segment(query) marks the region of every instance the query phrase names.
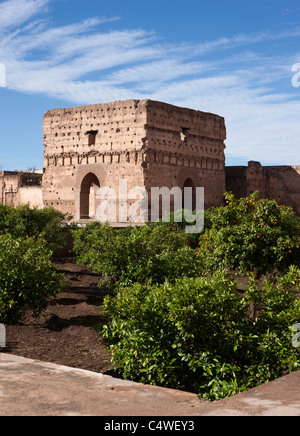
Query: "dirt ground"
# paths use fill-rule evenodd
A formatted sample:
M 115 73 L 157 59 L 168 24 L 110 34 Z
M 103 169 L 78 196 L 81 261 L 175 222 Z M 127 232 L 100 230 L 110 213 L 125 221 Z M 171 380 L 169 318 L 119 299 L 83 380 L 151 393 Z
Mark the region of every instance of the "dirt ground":
M 10 354 L 87 370 L 114 375 L 110 361 L 110 357 L 104 345 L 100 336 L 92 327 L 101 321 L 106 320 L 101 315 L 101 311 L 99 307 L 102 303 L 105 292 L 96 287 L 101 278 L 85 267 L 78 267 L 75 258 L 65 258 L 55 262 L 60 272 L 64 273 L 70 285 L 65 292 L 58 294 L 55 298 L 51 299 L 47 309 L 38 319 L 32 319 L 30 312 L 26 313 L 25 317 L 20 323 L 7 327 L 6 332 L 7 348 L 0 350 Z

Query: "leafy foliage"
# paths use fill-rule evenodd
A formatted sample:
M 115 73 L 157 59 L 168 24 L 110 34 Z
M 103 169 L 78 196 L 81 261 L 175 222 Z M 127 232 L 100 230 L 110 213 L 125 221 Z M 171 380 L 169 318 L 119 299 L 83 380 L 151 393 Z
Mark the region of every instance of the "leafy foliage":
M 173 213 L 169 223 L 161 222 L 119 230 L 96 223 L 76 231 L 74 235 L 74 246 L 80 263 L 84 263 L 105 276 L 116 291 L 114 297 L 106 297 L 103 308 L 110 321 L 98 327 L 113 357 L 113 363 L 124 378 L 138 380 L 142 382 L 193 391 L 205 398 L 216 400 L 229 396 L 279 377 L 287 372 L 300 368 L 300 352 L 292 346 L 292 325 L 300 321 L 300 303 L 298 294 L 300 286 L 300 221 L 290 208 L 278 205 L 275 201 L 260 199 L 258 192 L 247 198 L 238 200 L 230 193 L 225 193 L 226 206 L 205 211 L 205 230 L 200 236 L 187 234 L 185 230 L 186 222 L 177 223 L 177 217 Z M 238 289 L 236 279 L 227 272 L 231 270 L 247 278 L 243 293 Z
M 286 271 L 290 265 L 300 266 L 300 221 L 291 208 L 279 205 L 273 200 L 259 199 L 259 194 L 255 193 L 248 197 L 237 200 L 232 193 L 225 193 L 226 207 L 215 208 L 210 211 L 208 219 L 208 228 L 200 237 L 199 254 L 204 260 L 207 267 L 212 270 L 224 267 L 236 269 L 238 273 L 243 275 L 254 271 L 258 277 L 276 271 Z
M 257 288 L 257 282 L 253 279 L 243 297 L 238 296 L 236 281 L 226 273 L 222 271 L 215 272 L 214 277 L 184 278 L 158 285 L 136 283 L 132 287 L 120 289 L 115 297 L 106 297 L 104 304 L 104 311 L 111 319 L 110 323 L 102 327 L 102 334 L 113 356 L 113 362 L 126 379 L 132 379 L 147 383 L 198 392 L 202 397 L 217 400 L 261 384 L 280 376 L 284 373 L 299 368 L 300 356 L 291 344 L 290 324 L 300 319 L 300 302 L 293 291 L 300 286 L 300 269 L 292 268 L 286 275 L 273 281 L 265 282 L 261 291 Z M 260 318 L 250 319 L 247 315 L 254 303 L 262 305 Z
M 42 239 L 45 241 L 49 249 L 53 250 L 62 247 L 66 244 L 67 226 L 62 221 L 69 218 L 64 214 L 52 208 L 47 208 L 41 209 L 35 208 L 31 208 L 27 205 L 24 205 L 16 207 L 0 204 L 0 234 L 10 234 L 15 238 L 24 238 L 31 237 L 37 240 Z
M 88 265 L 95 271 L 105 276 L 108 281 L 120 285 L 126 285 L 137 282 L 143 283 L 151 279 L 155 283 L 162 283 L 167 277 L 170 281 L 182 276 L 193 276 L 199 272 L 199 258 L 193 249 L 189 247 L 188 235 L 177 224 L 167 225 L 161 223 L 149 224 L 142 227 L 135 227 L 124 229 L 115 229 L 108 225 L 94 223 L 74 232 L 74 247 L 79 263 Z
M 38 316 L 46 307 L 50 296 L 53 296 L 64 288 L 63 275 L 58 274 L 50 259 L 52 254 L 48 249 L 45 242 L 39 241 L 39 244 L 32 238 L 25 239 L 19 238 L 14 239 L 10 234 L 0 236 L 0 322 L 7 324 L 20 320 L 26 308 L 33 310 L 33 316 Z

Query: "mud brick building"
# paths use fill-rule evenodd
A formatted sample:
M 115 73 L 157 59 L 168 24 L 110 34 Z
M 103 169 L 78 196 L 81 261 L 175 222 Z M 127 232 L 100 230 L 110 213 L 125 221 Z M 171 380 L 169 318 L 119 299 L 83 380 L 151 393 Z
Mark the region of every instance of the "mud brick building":
M 197 187 L 205 187 L 205 208 L 222 205 L 222 195 L 225 190 L 225 147 L 226 131 L 224 119 L 217 115 L 174 106 L 150 100 L 128 100 L 111 103 L 92 105 L 63 109 L 49 110 L 44 117 L 44 157 L 43 200 L 44 206 L 51 206 L 63 212 L 72 214 L 76 220 L 94 216 L 96 205 L 95 193 L 99 187 L 108 186 L 118 192 L 120 179 L 127 179 L 129 189 L 136 186 L 144 187 L 150 194 L 151 187 Z
M 259 191 L 262 198 L 275 199 L 279 204 L 283 204 L 292 207 L 298 216 L 300 216 L 300 166 L 263 166 L 258 162 L 250 161 L 247 166 L 230 166 L 226 167 L 226 190 L 231 191 L 235 194 L 237 198 L 248 196 L 255 191 Z
M 42 174 L 32 172 L 4 171 L 0 171 L 0 203 L 7 205 L 17 206 L 21 204 L 28 204 L 32 207 L 36 207 L 43 208 L 42 195 L 42 191 L 41 187 L 42 183 Z
M 126 180 L 128 192 L 132 187 L 140 187 L 146 190 L 151 201 L 151 187 L 166 188 L 205 187 L 205 208 L 223 205 L 223 193 L 230 190 L 238 197 L 248 196 L 255 191 L 259 191 L 262 197 L 276 200 L 280 204 L 291 206 L 300 217 L 300 166 L 263 166 L 258 162 L 249 161 L 248 166 L 225 166 L 225 148 L 226 130 L 224 118 L 214 114 L 183 108 L 160 102 L 148 100 L 128 100 L 64 109 L 47 110 L 44 117 L 44 174 L 0 171 L 0 203 L 15 205 L 28 203 L 32 206 L 44 207 L 51 206 L 63 212 L 73 215 L 75 220 L 94 218 L 99 202 L 95 195 L 99 187 L 112 187 L 117 195 L 119 191 L 119 180 Z M 148 208 L 150 220 L 151 204 L 149 200 Z

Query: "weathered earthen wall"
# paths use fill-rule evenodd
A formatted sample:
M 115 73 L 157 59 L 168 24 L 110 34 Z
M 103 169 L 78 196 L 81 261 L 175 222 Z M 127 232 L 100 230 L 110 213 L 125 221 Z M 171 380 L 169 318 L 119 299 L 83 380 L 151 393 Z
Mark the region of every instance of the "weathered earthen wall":
M 19 204 L 29 204 L 29 206 L 33 208 L 36 207 L 41 208 L 43 207 L 42 192 L 41 186 L 24 186 L 19 188 Z
M 145 170 L 145 184 L 148 189 L 154 186 L 160 187 L 165 186 L 171 188 L 178 185 L 182 190 L 187 179 L 191 179 L 196 187 L 205 187 L 205 208 L 221 205 L 223 193 L 225 189 L 225 156 L 224 151 L 225 147 L 226 131 L 224 119 L 216 115 L 170 105 L 158 102 L 148 101 L 147 108 L 146 144 L 147 154 Z
M 280 204 L 284 204 L 293 208 L 299 217 L 300 215 L 300 166 L 263 166 L 258 162 L 248 162 L 248 167 L 226 167 L 226 190 L 231 191 L 238 197 L 248 196 L 258 190 L 263 198 L 274 199 Z
M 9 205 L 15 205 L 17 204 L 17 200 L 19 185 L 19 177 L 17 172 L 13 172 L 1 171 L 0 174 L 0 193 L 1 197 L 0 200 L 2 204 Z
M 52 206 L 64 212 L 73 214 L 76 219 L 87 218 L 85 211 L 89 209 L 86 203 L 91 202 L 87 194 L 91 187 L 104 186 L 112 187 L 117 194 L 119 179 L 127 179 L 129 189 L 136 186 L 144 187 L 149 191 L 152 186 L 156 187 L 165 186 L 170 188 L 174 186 L 182 187 L 187 179 L 191 178 L 196 186 L 205 187 L 206 206 L 219 205 L 222 200 L 221 196 L 225 189 L 224 150 L 224 142 L 226 135 L 224 119 L 215 115 L 186 109 L 148 100 L 129 100 L 120 102 L 47 111 L 44 118 L 45 174 L 43 180 L 43 199 L 45 206 Z
M 41 185 L 42 179 L 42 174 L 16 172 L 0 171 L 0 201 L 2 204 L 16 206 L 24 204 L 28 204 L 32 207 L 36 207 L 43 208 L 42 195 L 42 189 Z
M 43 181 L 43 197 L 45 205 L 52 206 L 64 212 L 71 213 L 79 220 L 80 194 L 83 180 L 91 173 L 97 177 L 100 186 L 110 186 L 118 192 L 118 178 L 127 178 L 129 185 L 143 185 L 143 169 L 141 165 L 143 158 L 143 143 L 142 139 L 145 135 L 145 128 L 146 118 L 145 103 L 129 100 L 129 101 L 54 110 L 46 112 L 44 119 L 44 141 L 45 173 Z

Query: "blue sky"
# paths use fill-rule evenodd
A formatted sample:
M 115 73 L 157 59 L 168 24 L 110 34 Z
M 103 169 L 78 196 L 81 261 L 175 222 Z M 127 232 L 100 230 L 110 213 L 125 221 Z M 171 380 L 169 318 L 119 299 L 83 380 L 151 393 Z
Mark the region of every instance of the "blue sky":
M 216 113 L 225 117 L 227 129 L 226 165 L 246 165 L 249 160 L 258 160 L 265 165 L 300 164 L 300 87 L 292 86 L 292 66 L 300 62 L 300 5 L 298 0 L 251 0 L 215 0 L 211 2 L 199 0 L 154 0 L 150 1 L 124 0 L 97 1 L 91 0 L 0 0 L 0 169 L 11 170 L 43 166 L 43 146 L 42 123 L 44 112 L 49 109 L 85 104 L 101 103 L 130 98 L 139 99 L 148 98 L 195 109 Z

